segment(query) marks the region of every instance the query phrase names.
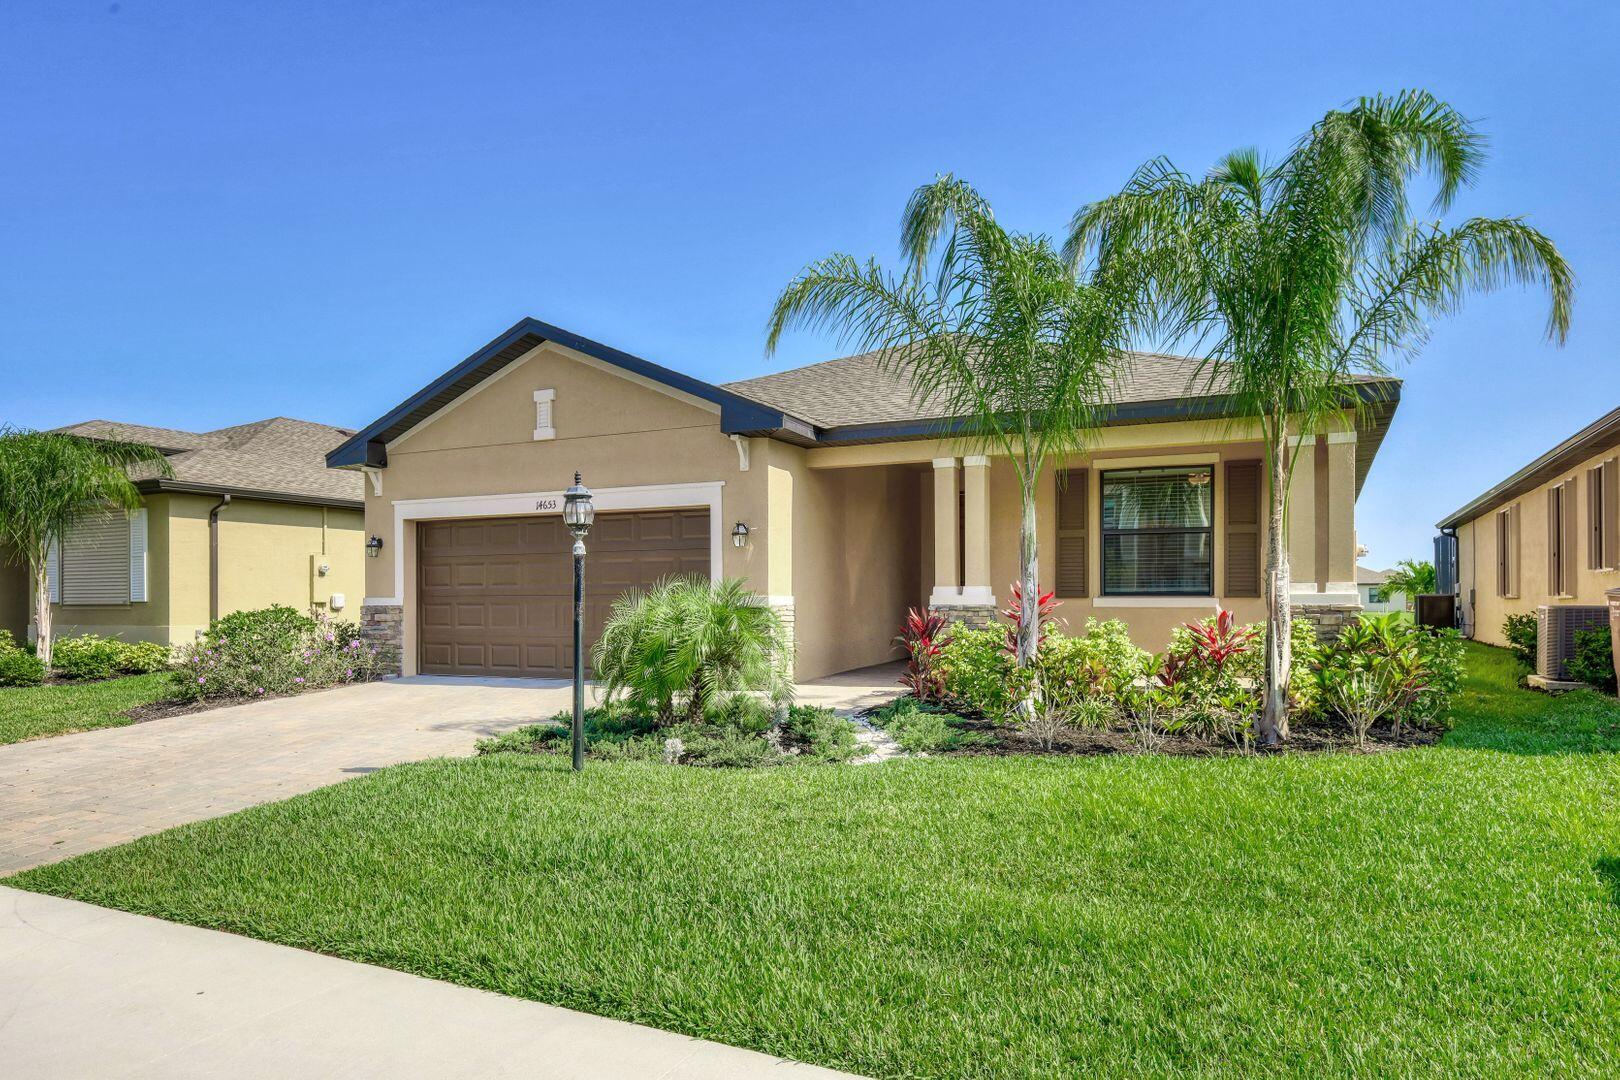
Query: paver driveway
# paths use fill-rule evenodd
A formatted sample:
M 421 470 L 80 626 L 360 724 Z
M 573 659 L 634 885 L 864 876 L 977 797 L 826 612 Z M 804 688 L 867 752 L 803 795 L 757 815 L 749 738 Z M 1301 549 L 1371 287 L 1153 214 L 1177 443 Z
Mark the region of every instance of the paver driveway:
M 564 680 L 418 678 L 385 681 L 0 747 L 0 876 L 129 840 L 164 829 L 280 799 L 406 761 L 471 754 L 477 739 L 547 717 L 570 706 L 570 684 Z M 800 701 L 840 708 L 867 707 L 894 695 L 894 671 L 888 665 L 801 685 Z

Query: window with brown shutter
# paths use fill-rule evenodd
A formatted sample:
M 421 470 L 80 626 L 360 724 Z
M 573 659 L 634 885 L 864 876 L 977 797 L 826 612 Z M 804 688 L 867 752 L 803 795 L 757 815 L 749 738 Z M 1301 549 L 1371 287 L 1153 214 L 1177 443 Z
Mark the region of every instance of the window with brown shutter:
M 1587 484 L 1586 497 L 1588 547 L 1586 565 L 1589 570 L 1611 570 L 1620 565 L 1620 461 L 1612 457 L 1587 470 Z
M 1089 517 L 1088 490 L 1089 468 L 1057 470 L 1057 532 L 1056 595 L 1061 598 L 1089 598 L 1088 555 L 1088 525 Z
M 1497 596 L 1511 598 L 1519 595 L 1520 505 L 1514 504 L 1498 512 L 1496 516 L 1497 558 Z
M 1231 597 L 1258 597 L 1262 595 L 1262 572 L 1261 567 L 1262 461 L 1255 459 L 1226 462 L 1225 468 L 1226 529 L 1225 534 L 1225 595 Z
M 1575 512 L 1576 483 L 1571 479 L 1547 489 L 1547 555 L 1548 593 L 1553 596 L 1570 596 L 1574 585 L 1575 550 L 1576 544 Z

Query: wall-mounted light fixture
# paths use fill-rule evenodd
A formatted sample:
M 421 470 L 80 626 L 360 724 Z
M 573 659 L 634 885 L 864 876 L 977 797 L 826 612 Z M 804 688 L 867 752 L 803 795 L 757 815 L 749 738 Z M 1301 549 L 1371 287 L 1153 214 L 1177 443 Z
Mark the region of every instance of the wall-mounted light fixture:
M 366 553 L 369 558 L 378 558 L 384 545 L 383 539 L 379 536 L 375 535 L 370 535 L 365 543 Z
M 737 521 L 731 532 L 732 541 L 735 547 L 742 548 L 747 545 L 748 538 L 750 531 L 749 527 L 742 521 Z

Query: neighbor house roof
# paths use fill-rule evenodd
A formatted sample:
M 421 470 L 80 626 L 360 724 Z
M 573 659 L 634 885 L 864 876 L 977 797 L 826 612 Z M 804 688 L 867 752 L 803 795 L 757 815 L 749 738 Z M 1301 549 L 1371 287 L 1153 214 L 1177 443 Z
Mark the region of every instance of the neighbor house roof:
M 138 466 L 132 474 L 142 492 L 170 491 L 217 494 L 356 508 L 363 506 L 363 478 L 357 473 L 327 468 L 324 456 L 353 434 L 352 430 L 279 416 L 247 424 L 198 433 L 93 419 L 56 430 L 85 437 L 145 443 L 164 452 L 173 475 L 164 478 L 154 466 Z
M 1437 523 L 1438 529 L 1454 528 L 1494 510 L 1554 479 L 1571 467 L 1606 450 L 1620 446 L 1620 407 L 1607 413 Z
M 771 437 L 803 446 L 844 445 L 935 437 L 961 432 L 961 426 L 936 396 L 914 395 L 908 381 L 882 364 L 882 352 L 869 352 L 725 384 L 709 384 L 537 320 L 526 318 L 327 455 L 330 466 L 386 465 L 388 443 L 543 342 L 553 341 L 622 369 L 721 406 L 721 430 L 728 434 Z M 1194 358 L 1153 353 L 1127 352 L 1113 379 L 1111 425 L 1178 419 L 1219 418 L 1233 415 L 1221 369 Z M 1400 395 L 1399 379 L 1358 378 L 1357 396 L 1362 406 L 1357 452 L 1357 492 L 1387 430 Z
M 1389 578 L 1390 570 L 1376 570 L 1358 565 L 1355 569 L 1356 575 L 1355 580 L 1358 585 L 1375 585 L 1384 583 Z

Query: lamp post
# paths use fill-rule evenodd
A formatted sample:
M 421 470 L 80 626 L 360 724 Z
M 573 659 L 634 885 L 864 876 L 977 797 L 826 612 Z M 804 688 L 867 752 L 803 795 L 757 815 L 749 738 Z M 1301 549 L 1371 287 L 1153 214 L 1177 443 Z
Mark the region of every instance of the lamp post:
M 573 485 L 564 492 L 563 519 L 573 536 L 573 709 L 571 737 L 573 771 L 583 770 L 585 745 L 583 721 L 583 590 L 585 547 L 584 540 L 594 520 L 594 508 L 591 493 L 582 483 L 581 474 L 576 471 Z

